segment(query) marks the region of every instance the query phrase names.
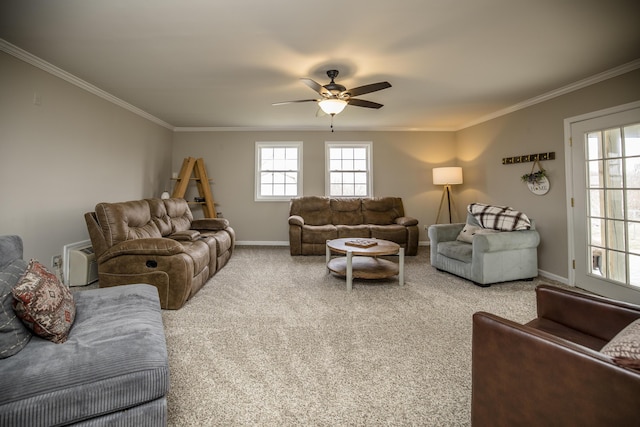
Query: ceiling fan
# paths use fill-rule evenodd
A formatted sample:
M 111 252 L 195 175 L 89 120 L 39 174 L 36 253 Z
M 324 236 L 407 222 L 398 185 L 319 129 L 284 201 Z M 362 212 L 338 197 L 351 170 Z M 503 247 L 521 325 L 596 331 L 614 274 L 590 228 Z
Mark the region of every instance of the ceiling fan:
M 342 85 L 334 82 L 334 79 L 339 75 L 339 70 L 327 70 L 327 76 L 332 80 L 328 84 L 322 85 L 309 78 L 302 78 L 299 80 L 322 96 L 318 99 L 309 99 L 289 101 L 275 103 L 272 105 L 281 105 L 294 103 L 311 102 L 317 102 L 321 110 L 325 113 L 334 116 L 344 110 L 347 105 L 351 105 L 361 107 L 379 109 L 384 105 L 375 102 L 354 98 L 357 96 L 377 91 L 391 87 L 390 82 L 380 82 L 349 89 Z

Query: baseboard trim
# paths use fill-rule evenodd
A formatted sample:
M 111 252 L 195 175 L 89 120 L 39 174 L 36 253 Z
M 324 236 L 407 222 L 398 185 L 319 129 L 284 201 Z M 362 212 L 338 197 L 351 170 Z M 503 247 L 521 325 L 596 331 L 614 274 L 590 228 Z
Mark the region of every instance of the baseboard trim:
M 236 245 L 241 246 L 289 246 L 289 241 L 236 241 Z M 419 241 L 417 246 L 430 246 L 430 241 Z
M 539 276 L 547 278 L 561 283 L 569 286 L 569 282 L 568 278 L 562 277 L 543 270 L 538 270 L 538 272 Z
M 235 245 L 242 246 L 284 246 L 288 247 L 290 242 L 286 241 L 236 241 Z

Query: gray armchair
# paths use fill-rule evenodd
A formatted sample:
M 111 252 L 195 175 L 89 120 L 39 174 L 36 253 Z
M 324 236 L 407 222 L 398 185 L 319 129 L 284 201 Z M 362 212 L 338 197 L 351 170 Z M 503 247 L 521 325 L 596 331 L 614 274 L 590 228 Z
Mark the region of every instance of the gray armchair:
M 538 275 L 537 256 L 537 249 L 540 239 L 532 220 L 530 230 L 496 232 L 489 234 L 478 234 L 473 237 L 472 244 L 457 240 L 458 235 L 464 227 L 465 223 L 449 224 L 438 224 L 430 226 L 428 232 L 431 248 L 430 260 L 432 265 L 439 270 L 448 272 L 471 281 L 480 286 L 486 287 L 493 283 L 525 279 L 532 279 Z M 467 224 L 479 226 L 474 216 L 468 213 Z

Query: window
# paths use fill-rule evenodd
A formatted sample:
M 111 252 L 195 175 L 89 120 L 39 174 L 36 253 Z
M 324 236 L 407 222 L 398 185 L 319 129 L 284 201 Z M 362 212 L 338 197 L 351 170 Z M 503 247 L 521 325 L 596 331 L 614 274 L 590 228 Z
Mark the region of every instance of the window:
M 302 142 L 256 142 L 256 168 L 255 201 L 288 201 L 293 197 L 302 195 Z
M 619 127 L 589 132 L 586 136 L 585 146 L 587 179 L 588 227 L 588 245 L 591 258 L 590 274 L 608 279 L 622 284 L 640 287 L 640 123 Z
M 348 143 L 344 142 L 326 142 L 326 195 L 333 197 L 372 197 L 371 162 L 371 152 L 372 142 Z

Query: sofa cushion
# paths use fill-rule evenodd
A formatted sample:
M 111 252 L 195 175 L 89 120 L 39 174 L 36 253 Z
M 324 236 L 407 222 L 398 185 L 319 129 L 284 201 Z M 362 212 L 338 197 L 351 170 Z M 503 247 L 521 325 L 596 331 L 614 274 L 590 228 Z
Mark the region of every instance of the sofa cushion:
M 11 290 L 16 285 L 26 269 L 27 263 L 21 259 L 15 259 L 8 264 L 0 268 L 0 359 L 6 358 L 18 353 L 29 341 L 32 335 L 31 333 L 18 317 L 13 309 L 13 296 Z
M 149 204 L 151 220 L 155 223 L 162 236 L 166 237 L 173 233 L 172 228 L 171 219 L 168 214 L 166 208 L 165 204 L 162 199 L 146 199 L 147 203 Z
M 383 225 L 394 224 L 396 218 L 404 216 L 404 212 L 401 199 L 393 197 L 383 197 L 381 198 L 371 198 L 362 200 L 363 217 L 364 223 L 368 224 Z
M 326 239 L 327 240 L 337 239 L 337 227 L 331 224 L 326 225 L 322 225 L 316 226 L 305 225 L 302 227 L 303 231 L 302 236 L 302 243 L 311 243 L 322 244 L 326 243 Z
M 337 233 L 337 238 L 356 238 L 354 237 L 363 238 L 367 238 L 371 237 L 370 226 L 362 224 L 360 225 L 336 225 Z
M 330 207 L 330 199 L 326 197 L 314 196 L 304 196 L 306 197 L 292 198 L 290 204 L 290 215 L 297 215 L 303 218 L 305 225 L 319 226 L 328 224 L 332 224 L 332 213 Z
M 455 259 L 459 261 L 467 263 L 471 263 L 472 255 L 472 244 L 462 242 L 458 241 L 447 241 L 438 243 L 437 248 L 438 253 L 449 258 Z
M 333 198 L 329 200 L 332 212 L 332 223 L 335 225 L 356 225 L 363 224 L 362 203 L 361 198 Z
M 407 240 L 407 231 L 406 227 L 399 225 L 370 225 L 371 237 L 390 241 L 400 244 L 405 244 Z
M 163 201 L 165 205 L 167 213 L 170 219 L 173 233 L 180 231 L 188 230 L 191 228 L 191 224 L 193 220 L 193 215 L 186 200 L 178 198 L 172 198 L 170 199 L 164 199 Z
M 150 208 L 147 200 L 140 200 L 116 203 L 99 203 L 96 207 L 95 212 L 108 248 L 124 241 L 142 238 L 152 238 L 163 237 L 156 224 L 151 219 Z
M 14 299 L 13 306 L 17 316 L 38 336 L 56 343 L 64 343 L 66 340 L 76 315 L 76 309 L 73 296 L 67 287 L 61 284 L 57 277 L 36 260 L 31 259 L 25 271 L 12 291 Z
M 164 397 L 168 393 L 169 375 L 166 345 L 157 289 L 149 285 L 125 285 L 115 287 L 80 291 L 75 294 L 77 313 L 76 321 L 65 344 L 57 345 L 35 336 L 25 348 L 15 356 L 2 360 L 3 367 L 0 388 L 0 425 L 15 425 L 16 420 L 29 420 L 29 425 L 67 425 L 83 421 L 93 426 L 87 419 L 102 414 L 126 410 Z
M 630 324 L 621 331 L 608 343 L 602 348 L 601 352 L 608 356 L 613 358 L 614 362 L 619 365 L 635 369 L 640 369 L 640 318 Z

